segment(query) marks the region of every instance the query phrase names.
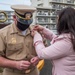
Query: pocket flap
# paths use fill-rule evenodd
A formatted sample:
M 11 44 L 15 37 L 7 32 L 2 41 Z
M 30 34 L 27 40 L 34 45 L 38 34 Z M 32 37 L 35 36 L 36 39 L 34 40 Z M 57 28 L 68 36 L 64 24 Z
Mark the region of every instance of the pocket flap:
M 18 50 L 23 48 L 23 44 L 21 43 L 17 43 L 19 44 L 8 44 L 7 49 L 10 50 Z

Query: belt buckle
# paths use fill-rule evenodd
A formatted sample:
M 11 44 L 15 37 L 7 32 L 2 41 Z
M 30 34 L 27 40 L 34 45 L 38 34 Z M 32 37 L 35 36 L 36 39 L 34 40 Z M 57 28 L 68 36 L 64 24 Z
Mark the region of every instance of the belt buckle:
M 25 72 L 26 74 L 31 72 L 31 69 L 27 69 L 29 70 L 25 70 Z

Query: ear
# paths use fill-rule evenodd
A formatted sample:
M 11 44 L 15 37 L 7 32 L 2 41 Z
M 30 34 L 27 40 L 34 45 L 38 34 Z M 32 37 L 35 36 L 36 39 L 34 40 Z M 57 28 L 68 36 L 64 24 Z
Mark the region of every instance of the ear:
M 13 20 L 17 19 L 16 18 L 16 15 L 13 15 Z
M 16 15 L 13 15 L 13 19 L 16 25 L 17 22 L 17 18 Z

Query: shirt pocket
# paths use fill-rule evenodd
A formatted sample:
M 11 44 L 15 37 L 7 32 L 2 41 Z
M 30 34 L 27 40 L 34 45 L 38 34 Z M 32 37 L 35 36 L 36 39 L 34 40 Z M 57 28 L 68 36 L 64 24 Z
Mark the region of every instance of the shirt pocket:
M 18 50 L 23 48 L 23 44 L 21 43 L 17 43 L 19 44 L 8 44 L 7 46 L 7 50 Z
M 10 56 L 17 53 L 18 52 L 22 51 L 23 47 L 23 44 L 21 43 L 15 44 L 11 44 L 11 43 L 7 45 L 6 54 L 6 56 Z

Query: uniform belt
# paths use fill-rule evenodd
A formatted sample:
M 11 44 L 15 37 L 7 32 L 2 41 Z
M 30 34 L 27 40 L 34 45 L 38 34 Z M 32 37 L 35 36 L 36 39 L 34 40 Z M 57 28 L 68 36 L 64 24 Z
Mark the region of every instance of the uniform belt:
M 21 70 L 9 68 L 5 68 L 6 72 L 7 71 L 18 73 L 25 74 L 32 72 L 35 68 L 36 67 L 29 69 L 25 70 Z

